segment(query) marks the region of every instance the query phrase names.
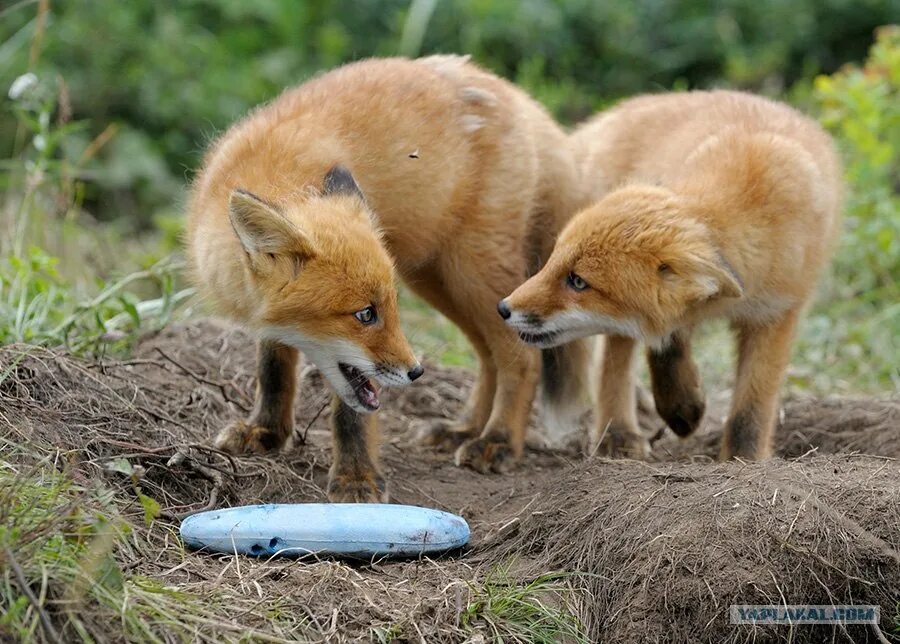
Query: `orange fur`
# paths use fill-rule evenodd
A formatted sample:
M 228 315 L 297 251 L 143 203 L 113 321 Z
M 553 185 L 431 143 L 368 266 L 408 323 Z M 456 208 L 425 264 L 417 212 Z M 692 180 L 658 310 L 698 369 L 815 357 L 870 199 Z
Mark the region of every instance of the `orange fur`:
M 690 352 L 690 331 L 697 322 L 713 317 L 727 317 L 739 336 L 739 362 L 732 411 L 722 444 L 722 457 L 762 458 L 770 454 L 779 387 L 788 361 L 792 335 L 800 312 L 812 293 L 838 231 L 842 194 L 841 171 L 831 140 L 815 123 L 790 107 L 748 94 L 720 91 L 643 96 L 625 102 L 581 126 L 572 136 L 583 180 L 594 204 L 576 215 L 563 231 L 545 267 L 504 301 L 512 312 L 509 320 L 525 339 L 542 346 L 598 332 L 646 340 L 657 409 L 670 426 L 682 436 L 696 429 L 703 414 L 704 400 Z M 601 383 L 598 436 L 608 429 L 621 436 L 631 452 L 644 453 L 647 447 L 630 411 L 632 386 L 629 344 L 611 338 Z
M 466 441 L 457 452 L 457 461 L 482 469 L 502 470 L 521 454 L 526 424 L 538 376 L 539 352 L 521 346 L 495 313 L 496 301 L 525 279 L 549 253 L 556 235 L 581 199 L 567 138 L 542 108 L 515 87 L 456 56 L 437 56 L 418 60 L 376 59 L 347 65 L 294 88 L 232 127 L 209 152 L 193 190 L 189 211 L 189 249 L 201 291 L 223 313 L 279 341 L 328 355 L 311 344 L 339 339 L 363 351 L 369 360 L 407 368 L 415 363 L 397 322 L 393 266 L 413 289 L 462 328 L 480 356 L 481 374 L 465 416 L 451 433 Z M 327 194 L 322 178 L 335 166 L 349 170 L 363 196 Z M 351 314 L 372 302 L 378 306 L 381 327 L 361 327 Z M 261 203 L 255 214 L 241 211 L 241 189 Z M 257 254 L 245 252 L 235 231 L 265 249 Z M 280 221 L 267 212 L 269 224 L 260 236 L 258 212 L 271 208 Z M 339 376 L 326 372 L 333 384 Z

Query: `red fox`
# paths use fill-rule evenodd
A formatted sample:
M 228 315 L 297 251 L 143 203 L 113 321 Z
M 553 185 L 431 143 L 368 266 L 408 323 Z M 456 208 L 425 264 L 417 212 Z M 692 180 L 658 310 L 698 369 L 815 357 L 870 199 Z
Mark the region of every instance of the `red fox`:
M 520 346 L 517 335 L 496 317 L 496 302 L 535 271 L 548 256 L 558 231 L 577 207 L 580 189 L 567 137 L 543 109 L 517 88 L 454 55 L 417 59 L 373 59 L 347 65 L 290 90 L 230 128 L 212 148 L 193 187 L 189 208 L 189 252 L 200 291 L 220 311 L 260 334 L 257 402 L 252 417 L 221 430 L 216 444 L 232 453 L 284 449 L 291 435 L 298 349 L 317 365 L 337 393 L 332 416 L 334 453 L 327 493 L 335 501 L 383 501 L 385 486 L 377 465 L 373 420 L 362 417 L 380 406 L 375 381 L 385 385 L 406 385 L 423 372 L 399 328 L 394 267 L 409 286 L 464 331 L 481 360 L 480 376 L 463 416 L 455 425 L 437 424 L 425 436 L 426 442 L 455 444 L 457 464 L 502 472 L 520 456 L 539 373 L 540 352 Z M 562 410 L 579 398 L 586 352 L 575 346 L 546 353 L 544 379 L 549 401 Z
M 597 427 L 592 439 L 612 451 L 644 458 L 650 449 L 635 420 L 632 362 L 636 340 L 645 341 L 656 410 L 678 436 L 686 436 L 696 429 L 704 414 L 705 400 L 691 352 L 691 331 L 700 321 L 721 315 L 730 321 L 737 335 L 738 363 L 732 405 L 721 445 L 721 457 L 763 458 L 770 456 L 780 388 L 789 359 L 795 327 L 838 234 L 842 196 L 842 171 L 831 140 L 817 124 L 786 105 L 739 92 L 696 92 L 632 98 L 595 118 L 572 133 L 577 158 L 594 204 L 574 216 L 560 235 L 550 258 L 541 270 L 500 303 L 501 316 L 531 346 L 548 347 L 592 334 L 608 334 L 600 371 Z

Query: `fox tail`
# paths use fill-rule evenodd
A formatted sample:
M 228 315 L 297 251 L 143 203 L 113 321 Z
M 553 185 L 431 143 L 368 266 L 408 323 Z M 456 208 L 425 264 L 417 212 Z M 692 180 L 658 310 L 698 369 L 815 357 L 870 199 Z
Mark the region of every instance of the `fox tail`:
M 590 374 L 589 369 L 595 342 L 595 338 L 585 338 L 552 348 L 542 350 L 541 401 L 540 410 L 547 443 L 552 446 L 561 446 L 576 436 L 585 413 L 590 407 L 592 399 L 590 391 Z

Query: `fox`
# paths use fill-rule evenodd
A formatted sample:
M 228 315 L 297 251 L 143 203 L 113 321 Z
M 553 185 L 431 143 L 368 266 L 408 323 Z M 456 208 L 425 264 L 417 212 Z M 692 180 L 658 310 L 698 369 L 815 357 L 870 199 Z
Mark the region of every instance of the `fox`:
M 310 79 L 235 123 L 212 145 L 191 188 L 188 206 L 187 249 L 197 289 L 214 310 L 253 331 L 258 337 L 257 393 L 252 414 L 223 428 L 214 441 L 220 449 L 236 454 L 283 450 L 290 446 L 299 353 L 316 365 L 334 391 L 331 419 L 333 454 L 326 494 L 331 501 L 374 502 L 387 500 L 386 482 L 380 471 L 374 414 L 380 405 L 380 386 L 407 386 L 424 371 L 400 328 L 396 276 L 463 331 L 479 357 L 480 373 L 460 419 L 431 423 L 420 438 L 427 445 L 453 447 L 457 464 L 485 472 L 505 472 L 519 460 L 539 379 L 544 381 L 548 409 L 558 409 L 562 424 L 569 410 L 581 404 L 588 365 L 584 348 L 575 344 L 546 351 L 521 346 L 517 334 L 496 316 L 496 302 L 535 271 L 549 255 L 557 234 L 580 202 L 580 185 L 566 134 L 540 105 L 517 87 L 455 54 L 414 58 L 376 58 L 354 62 Z
M 817 123 L 789 106 L 747 93 L 720 90 L 647 95 L 626 100 L 579 126 L 571 134 L 574 152 L 591 204 L 577 213 L 563 229 L 545 266 L 498 304 L 500 315 L 527 345 L 546 348 L 584 336 L 604 334 L 595 422 L 589 449 L 643 460 L 650 454 L 650 443 L 637 426 L 634 395 L 634 354 L 638 341 L 646 345 L 652 395 L 659 415 L 678 436 L 687 437 L 699 427 L 705 412 L 705 395 L 691 350 L 692 333 L 698 324 L 712 318 L 727 318 L 737 338 L 737 369 L 730 410 L 720 445 L 720 458 L 764 459 L 771 455 L 779 398 L 797 325 L 835 246 L 840 227 L 843 191 L 841 166 L 832 139 Z

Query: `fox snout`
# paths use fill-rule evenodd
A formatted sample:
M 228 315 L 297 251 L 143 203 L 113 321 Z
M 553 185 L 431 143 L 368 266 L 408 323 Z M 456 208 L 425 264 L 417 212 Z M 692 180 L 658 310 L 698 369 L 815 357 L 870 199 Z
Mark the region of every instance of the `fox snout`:
M 499 316 L 505 320 L 508 326 L 515 330 L 521 340 L 527 344 L 543 348 L 553 347 L 557 344 L 559 333 L 555 331 L 545 329 L 545 321 L 543 317 L 532 312 L 519 311 L 511 307 L 505 298 L 499 302 L 497 308 Z
M 416 380 L 424 374 L 424 367 L 417 361 L 411 366 L 393 366 L 383 363 L 375 363 L 372 376 L 383 384 L 389 386 L 404 386 L 409 384 Z
M 506 299 L 499 301 L 497 307 L 497 311 L 500 316 L 508 325 L 517 328 L 523 328 L 540 329 L 544 323 L 542 316 L 532 312 L 526 312 L 511 308 Z

